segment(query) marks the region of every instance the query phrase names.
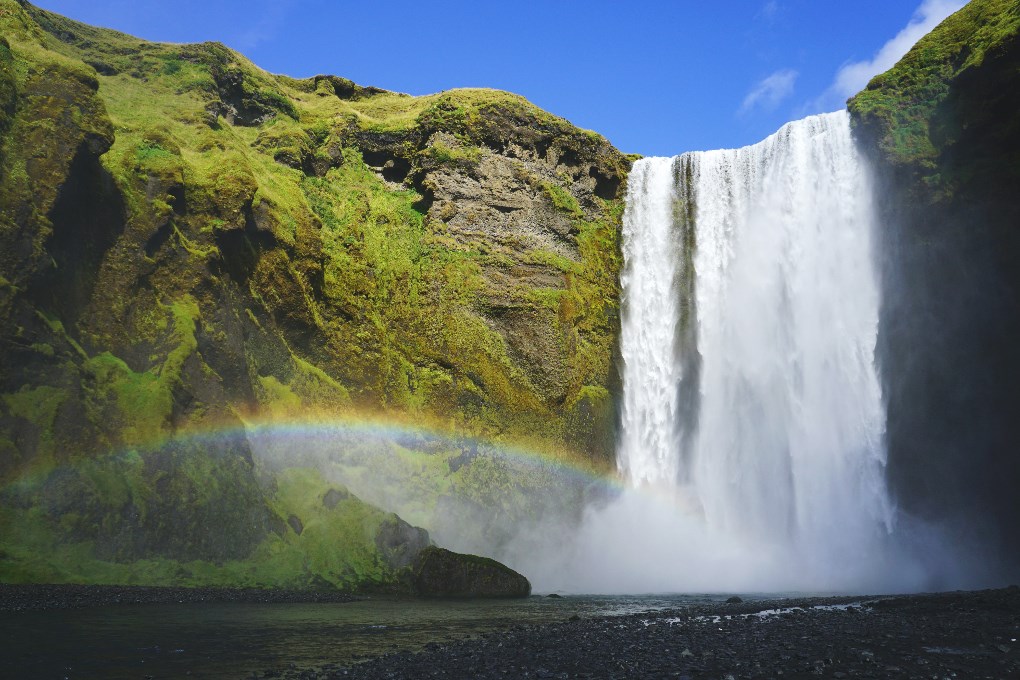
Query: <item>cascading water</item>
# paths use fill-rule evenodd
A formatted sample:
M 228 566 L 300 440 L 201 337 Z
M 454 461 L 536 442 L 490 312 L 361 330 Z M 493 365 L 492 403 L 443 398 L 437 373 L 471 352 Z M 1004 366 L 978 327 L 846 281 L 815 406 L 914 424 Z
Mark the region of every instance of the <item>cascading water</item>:
M 816 551 L 838 565 L 871 545 L 873 537 L 891 529 L 891 515 L 884 482 L 884 408 L 874 358 L 878 325 L 879 297 L 871 251 L 873 216 L 872 192 L 852 141 L 847 113 L 841 112 L 793 122 L 760 144 L 742 149 L 691 154 L 676 159 L 689 185 L 687 200 L 694 203 L 696 242 L 696 306 L 699 311 L 698 348 L 702 361 L 699 425 L 691 473 L 708 524 L 713 530 L 746 533 Z
M 665 159 L 650 159 L 636 164 L 633 170 L 623 234 L 625 267 L 622 277 L 625 311 L 621 342 L 624 370 L 624 424 L 618 461 L 621 472 L 636 484 L 649 483 L 674 484 L 680 471 L 679 440 L 678 386 L 686 378 L 673 350 L 682 300 L 678 290 L 680 251 L 671 217 L 674 205 L 672 163 Z
M 575 588 L 596 590 L 907 589 L 917 586 L 921 574 L 890 540 L 894 515 L 885 489 L 884 410 L 874 357 L 880 297 L 870 249 L 874 217 L 869 178 L 852 142 L 848 114 L 840 111 L 791 123 L 759 144 L 744 148 L 638 160 L 630 176 L 623 236 L 624 263 L 621 347 L 624 365 L 624 389 L 618 466 L 630 489 L 607 507 L 590 512 L 581 531 L 577 563 L 600 565 L 573 573 Z

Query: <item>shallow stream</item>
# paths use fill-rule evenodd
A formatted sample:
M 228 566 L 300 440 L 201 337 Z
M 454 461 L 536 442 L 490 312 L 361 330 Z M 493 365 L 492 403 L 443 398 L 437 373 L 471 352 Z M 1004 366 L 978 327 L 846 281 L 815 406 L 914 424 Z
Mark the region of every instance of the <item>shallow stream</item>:
M 720 601 L 726 596 L 566 596 L 560 599 L 537 596 L 519 600 L 443 601 L 369 599 L 348 603 L 283 604 L 225 603 L 119 605 L 84 609 L 56 610 L 0 614 L 0 632 L 5 678 L 106 678 L 111 680 L 153 678 L 246 678 L 269 671 L 311 669 L 327 664 L 346 663 L 392 651 L 420 649 L 429 643 L 479 635 L 513 626 L 561 621 L 575 615 L 584 617 L 625 614 Z

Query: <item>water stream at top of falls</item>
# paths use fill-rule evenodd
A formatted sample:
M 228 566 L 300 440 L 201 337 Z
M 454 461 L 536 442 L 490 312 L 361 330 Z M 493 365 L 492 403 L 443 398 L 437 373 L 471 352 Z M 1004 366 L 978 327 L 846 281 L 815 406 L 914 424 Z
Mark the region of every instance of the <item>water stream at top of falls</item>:
M 637 160 L 630 176 L 623 232 L 624 265 L 621 344 L 624 387 L 618 466 L 630 487 L 663 493 L 698 536 L 697 550 L 725 552 L 752 544 L 751 556 L 794 555 L 817 566 L 813 587 L 830 585 L 824 575 L 831 570 L 833 587 L 852 565 L 871 558 L 891 528 L 893 514 L 885 486 L 884 409 L 875 360 L 880 294 L 871 252 L 874 211 L 869 178 L 855 148 L 845 111 L 792 122 L 759 144 L 743 148 Z

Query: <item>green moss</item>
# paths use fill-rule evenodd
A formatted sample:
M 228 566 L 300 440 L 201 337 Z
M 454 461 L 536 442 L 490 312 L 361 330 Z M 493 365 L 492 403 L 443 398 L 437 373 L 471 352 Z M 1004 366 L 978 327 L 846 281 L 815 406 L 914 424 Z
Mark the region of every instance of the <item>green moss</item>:
M 95 582 L 280 585 L 390 583 L 393 578 L 370 543 L 382 515 L 357 502 L 335 515 L 312 502 L 325 482 L 307 473 L 291 473 L 255 492 L 244 447 L 179 450 L 176 435 L 255 410 L 262 417 L 370 412 L 559 453 L 589 445 L 571 432 L 597 429 L 602 405 L 587 420 L 575 417 L 609 380 L 616 321 L 619 203 L 584 204 L 589 218 L 602 206 L 603 217 L 586 220 L 565 176 L 544 185 L 537 174 L 530 185 L 570 218 L 577 231 L 578 259 L 543 249 L 523 254 L 454 237 L 419 211 L 428 197 L 383 181 L 364 163 L 356 144 L 378 145 L 411 168 L 406 185 L 420 187 L 423 171 L 458 165 L 463 171 L 511 143 L 577 151 L 610 175 L 623 161 L 603 140 L 506 92 L 467 88 L 418 98 L 361 87 L 339 78 L 292 79 L 268 74 L 220 44 L 158 45 L 71 21 L 12 0 L 0 0 L 0 133 L 3 169 L 0 185 L 0 313 L 21 338 L 31 338 L 41 382 L 4 397 L 4 413 L 38 434 L 48 460 L 36 473 L 68 461 L 83 502 L 51 512 L 34 500 L 7 518 L 20 528 L 4 535 L 0 578 Z M 100 157 L 103 190 L 81 222 L 108 227 L 112 244 L 89 252 L 81 272 L 83 307 L 58 319 L 33 287 L 51 268 L 52 206 L 70 173 L 71 152 L 87 141 L 110 149 Z M 506 507 L 521 511 L 542 475 L 494 461 L 449 469 L 461 451 L 444 449 L 431 457 L 396 446 L 390 468 L 404 480 L 411 517 L 430 518 L 440 495 L 456 488 L 482 500 L 487 479 Z M 542 397 L 491 314 L 493 267 L 509 274 L 521 264 L 563 275 L 564 287 L 511 286 L 514 304 L 544 320 L 570 366 L 567 394 Z M 247 526 L 256 528 L 265 502 L 278 519 L 296 514 L 306 531 L 269 532 L 245 558 L 170 559 L 141 539 L 173 530 L 165 502 L 174 502 L 199 541 L 203 513 L 220 501 L 227 516 L 251 510 Z M 0 457 L 29 457 L 24 438 L 0 437 Z M 66 99 L 38 95 L 55 82 Z M 377 474 L 383 465 L 373 459 L 362 472 Z
M 457 101 L 454 97 L 448 95 L 436 98 L 417 118 L 417 123 L 427 129 L 433 129 L 456 133 L 464 133 L 468 123 L 468 112 L 461 102 Z
M 169 352 L 159 372 L 160 378 L 171 385 L 179 381 L 184 362 L 197 350 L 197 341 L 195 335 L 197 321 L 202 317 L 197 302 L 189 296 L 180 299 L 171 304 L 169 308 L 172 316 L 172 338 L 177 344 L 176 348 Z
M 137 147 L 136 152 L 136 160 L 139 165 L 155 165 L 169 162 L 174 159 L 175 155 L 155 143 L 149 142 L 145 142 Z
M 35 429 L 37 438 L 36 449 L 37 459 L 42 462 L 54 460 L 59 452 L 55 450 L 54 434 L 56 417 L 59 409 L 71 396 L 66 389 L 48 386 L 31 387 L 26 385 L 16 392 L 2 395 L 3 404 L 11 415 L 29 422 Z
M 204 260 L 213 259 L 219 256 L 220 252 L 218 247 L 214 245 L 210 245 L 203 247 L 197 242 L 187 237 L 176 225 L 172 225 L 172 231 L 177 243 L 188 253 L 199 260 Z M 222 227 L 222 221 L 215 221 L 209 230 L 211 231 Z
M 327 404 L 341 408 L 350 406 L 351 400 L 349 390 L 342 384 L 320 368 L 298 357 L 293 357 L 296 372 L 292 385 L 298 394 L 302 395 L 302 401 L 308 407 L 315 407 Z
M 950 83 L 962 73 L 981 65 L 985 57 L 1013 39 L 1020 27 L 1020 16 L 1012 0 L 973 0 L 921 40 L 890 70 L 874 78 L 865 90 L 853 97 L 847 104 L 857 123 L 880 137 L 879 143 L 887 158 L 895 164 L 910 165 L 929 171 L 934 168 L 939 155 L 932 128 L 939 114 L 939 108 L 950 92 Z
M 542 249 L 536 249 L 527 252 L 523 257 L 523 261 L 529 263 L 546 265 L 554 268 L 564 273 L 579 273 L 582 269 L 579 263 L 556 252 Z
M 17 75 L 15 71 L 15 59 L 7 40 L 0 36 L 0 138 L 6 133 L 13 121 L 17 99 Z M 0 164 L 2 164 L 3 157 L 0 155 Z M 2 144 L 0 144 L 0 153 L 2 153 Z
M 299 535 L 281 520 L 283 535 L 269 534 L 246 559 L 210 560 L 179 560 L 160 557 L 117 559 L 102 558 L 103 526 L 128 506 L 138 510 L 142 524 L 156 519 L 145 516 L 160 506 L 155 490 L 161 477 L 152 477 L 144 456 L 130 452 L 122 455 L 81 462 L 72 474 L 79 487 L 65 487 L 63 503 L 77 504 L 79 511 L 52 516 L 38 496 L 47 496 L 46 486 L 20 485 L 19 495 L 30 502 L 19 509 L 0 505 L 0 547 L 6 558 L 0 562 L 0 580 L 7 582 L 35 582 L 41 577 L 51 583 L 110 583 L 150 585 L 289 587 L 293 588 L 333 586 L 342 589 L 401 588 L 401 575 L 386 565 L 374 541 L 379 528 L 390 516 L 350 495 L 330 510 L 321 501 L 330 487 L 314 469 L 289 469 L 278 474 L 269 505 L 279 518 L 300 517 L 304 529 Z M 192 467 L 171 483 L 187 482 L 194 505 L 214 501 L 223 493 L 215 488 L 217 477 L 201 459 L 188 458 Z
M 288 553 L 300 556 L 304 561 L 305 569 L 340 588 L 349 589 L 371 583 L 381 584 L 394 579 L 395 575 L 383 564 L 375 544 L 376 533 L 387 515 L 353 497 L 342 500 L 331 510 L 321 501 L 330 487 L 315 469 L 287 469 L 277 477 L 278 488 L 273 505 L 281 517 L 297 516 L 304 526 L 300 536 L 290 529 L 282 539 L 286 547 L 276 545 L 273 551 L 275 560 L 287 560 Z
M 573 217 L 581 217 L 583 214 L 575 197 L 560 185 L 545 181 L 542 185 L 543 190 L 557 209 Z
M 88 404 L 98 423 L 105 423 L 105 429 L 115 429 L 117 440 L 126 445 L 150 444 L 163 438 L 168 433 L 174 400 L 173 393 L 181 385 L 184 364 L 197 348 L 195 333 L 199 311 L 194 299 L 184 298 L 168 306 L 164 323 L 172 348 L 161 362 L 148 371 L 135 372 L 121 359 L 108 352 L 100 353 L 84 362 L 83 368 L 88 377 Z
M 282 120 L 274 120 L 272 123 L 259 130 L 258 135 L 253 143 L 254 147 L 272 156 L 274 160 L 290 167 L 300 169 L 307 158 L 313 154 L 312 142 L 307 132 L 295 125 L 288 125 Z
M 34 343 L 30 346 L 32 350 L 41 354 L 48 357 L 53 357 L 55 353 L 53 346 L 47 343 Z
M 568 295 L 568 291 L 558 288 L 533 288 L 528 290 L 528 296 L 534 304 L 558 311 L 565 296 Z
M 452 163 L 473 164 L 478 162 L 483 154 L 482 149 L 473 145 L 460 144 L 452 146 L 438 140 L 427 147 L 423 154 L 432 162 L 438 164 L 448 164 Z
M 283 416 L 300 413 L 302 406 L 302 399 L 287 386 L 283 384 L 275 376 L 259 376 L 257 386 L 256 399 L 274 415 Z
M 169 386 L 154 372 L 135 373 L 122 361 L 108 352 L 104 352 L 86 362 L 83 368 L 92 379 L 93 403 L 99 412 L 106 411 L 106 417 L 116 418 L 120 436 L 125 444 L 149 444 L 162 436 L 168 424 L 172 408 L 172 395 Z M 103 408 L 107 402 L 112 402 L 113 414 Z

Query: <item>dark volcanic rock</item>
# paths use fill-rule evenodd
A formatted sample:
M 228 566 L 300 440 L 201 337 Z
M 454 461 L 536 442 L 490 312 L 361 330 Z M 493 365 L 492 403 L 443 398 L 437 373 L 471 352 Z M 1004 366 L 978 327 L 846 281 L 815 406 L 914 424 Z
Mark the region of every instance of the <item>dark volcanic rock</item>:
M 326 492 L 323 498 L 323 505 L 327 508 L 331 510 L 335 508 L 341 500 L 347 499 L 350 495 L 346 490 L 340 490 L 333 488 Z
M 456 553 L 436 547 L 428 547 L 420 552 L 414 562 L 412 586 L 416 594 L 427 597 L 527 597 L 531 592 L 531 584 L 523 575 L 494 560 L 478 556 Z

